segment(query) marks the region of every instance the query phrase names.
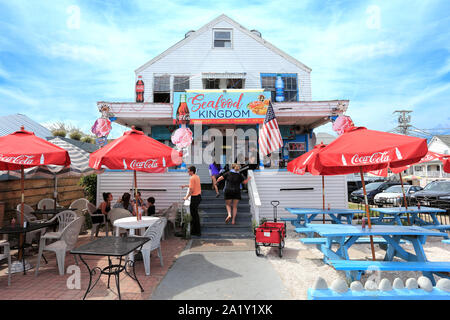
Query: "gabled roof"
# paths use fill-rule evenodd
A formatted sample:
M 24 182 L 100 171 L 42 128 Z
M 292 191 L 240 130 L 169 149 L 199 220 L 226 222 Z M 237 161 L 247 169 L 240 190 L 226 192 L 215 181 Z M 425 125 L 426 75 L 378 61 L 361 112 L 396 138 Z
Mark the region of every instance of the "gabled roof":
M 165 51 L 140 67 L 134 71 L 137 73 L 149 66 L 180 47 L 191 41 L 210 28 L 220 22 L 223 21 L 227 22 L 243 32 L 266 47 L 307 72 L 311 72 L 312 69 L 307 66 L 283 51 L 279 49 L 267 41 L 260 37 L 256 35 L 226 15 L 223 14 L 213 20 L 196 31 L 191 33 L 190 35 L 169 48 Z
M 25 115 L 21 114 L 11 114 L 13 115 L 0 116 L 0 136 L 4 136 L 12 133 L 19 130 L 23 125 L 25 130 L 33 132 L 37 136 L 44 139 L 48 137 L 52 136 L 52 132 L 40 124 L 34 121 Z
M 450 135 L 436 135 L 436 137 L 448 146 L 450 147 Z
M 56 137 L 55 136 L 48 138 L 48 141 L 54 143 L 56 143 L 51 140 L 55 139 L 59 139 L 64 141 L 75 146 L 76 147 L 81 149 L 86 152 L 91 153 L 99 149 L 99 148 L 97 145 L 90 143 L 80 141 L 64 137 Z

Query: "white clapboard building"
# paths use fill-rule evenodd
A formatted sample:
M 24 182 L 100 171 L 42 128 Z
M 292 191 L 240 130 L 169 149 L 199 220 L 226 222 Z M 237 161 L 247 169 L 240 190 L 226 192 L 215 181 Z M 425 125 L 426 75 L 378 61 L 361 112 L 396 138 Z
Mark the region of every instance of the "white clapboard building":
M 331 121 L 332 117 L 344 114 L 348 107 L 349 100 L 312 101 L 311 68 L 265 40 L 259 31 L 248 29 L 223 14 L 197 30 L 187 32 L 183 39 L 135 70 L 135 81 L 144 87 L 143 100 L 137 95 L 128 102 L 110 101 L 98 101 L 98 108 L 107 106 L 116 119 L 114 123 L 129 127 L 134 126 L 153 138 L 172 146 L 171 134 L 178 126 L 174 121 L 174 114 L 180 103 L 180 95 L 201 92 L 206 100 L 218 94 L 224 96 L 241 95 L 243 100 L 256 92 L 272 99 L 273 106 L 283 139 L 283 146 L 279 153 L 279 170 L 261 167 L 248 173 L 255 178 L 248 188 L 252 213 L 260 217 L 272 218 L 271 200 L 280 200 L 279 216 L 289 215 L 282 207 L 322 207 L 322 197 L 321 178 L 307 174 L 303 176 L 294 175 L 285 169 L 287 162 L 311 149 L 316 144 L 315 129 Z M 151 195 L 155 197 L 157 208 L 164 208 L 181 198 L 180 185 L 187 183 L 188 177 L 185 167 L 171 169 L 161 174 L 138 173 L 138 185 L 145 199 Z M 116 200 L 124 192 L 129 192 L 133 185 L 131 172 L 108 170 L 98 177 L 98 198 L 100 202 L 102 192 L 112 192 Z M 347 208 L 346 176 L 334 176 L 326 178 L 326 202 L 332 207 Z M 253 122 L 235 118 L 219 119 L 213 117 L 203 122 L 202 130 L 216 129 L 223 133 L 227 129 L 258 129 L 263 119 L 259 118 Z M 203 184 L 211 183 L 208 170 L 208 163 L 195 163 Z M 281 78 L 284 85 L 283 102 L 276 102 L 275 82 Z M 231 148 L 224 139 L 223 152 Z M 205 148 L 204 140 L 200 145 Z M 235 162 L 230 159 L 224 161 Z

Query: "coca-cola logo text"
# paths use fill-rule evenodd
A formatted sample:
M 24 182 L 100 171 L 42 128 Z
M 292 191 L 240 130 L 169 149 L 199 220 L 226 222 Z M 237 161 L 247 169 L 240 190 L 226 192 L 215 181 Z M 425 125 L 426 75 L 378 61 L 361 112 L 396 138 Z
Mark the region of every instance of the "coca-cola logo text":
M 356 153 L 351 159 L 351 163 L 353 164 L 357 164 L 374 163 L 372 164 L 378 163 L 382 163 L 389 162 L 390 158 L 389 154 L 386 150 L 385 152 L 378 152 L 374 153 L 371 155 L 364 156 L 360 156 Z
M 0 154 L 0 161 L 2 162 L 18 164 L 26 165 L 33 164 L 34 160 L 34 156 L 28 155 L 8 156 L 7 156 Z
M 153 168 L 157 168 L 158 166 L 158 164 L 157 159 L 147 159 L 149 160 L 142 161 L 132 160 L 129 167 L 134 168 L 146 169 Z

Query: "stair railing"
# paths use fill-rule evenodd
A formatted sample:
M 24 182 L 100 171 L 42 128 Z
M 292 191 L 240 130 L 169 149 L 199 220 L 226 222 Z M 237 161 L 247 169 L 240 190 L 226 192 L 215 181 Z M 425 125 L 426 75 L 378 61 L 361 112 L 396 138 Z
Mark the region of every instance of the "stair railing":
M 248 170 L 248 177 L 252 178 L 248 181 L 248 191 L 250 202 L 251 210 L 252 208 L 253 217 L 258 225 L 260 220 L 259 218 L 260 212 L 261 202 L 258 191 L 254 173 L 253 170 Z

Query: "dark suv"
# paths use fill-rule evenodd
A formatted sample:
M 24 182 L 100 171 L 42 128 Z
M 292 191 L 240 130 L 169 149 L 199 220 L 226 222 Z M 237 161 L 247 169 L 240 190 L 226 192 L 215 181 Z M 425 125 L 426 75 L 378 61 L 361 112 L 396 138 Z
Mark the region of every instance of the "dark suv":
M 394 185 L 399 185 L 400 183 L 398 182 L 388 181 L 386 182 L 373 182 L 366 185 L 366 191 L 369 204 L 373 204 L 375 202 L 373 202 L 375 195 L 382 192 L 386 189 Z M 364 203 L 364 198 L 363 189 L 361 188 L 357 190 L 352 192 L 350 196 L 350 201 L 354 203 Z
M 450 181 L 433 181 L 426 185 L 423 190 L 416 192 L 408 197 L 409 202 L 413 205 L 417 205 L 418 201 L 423 206 L 435 207 L 443 209 L 450 210 Z

